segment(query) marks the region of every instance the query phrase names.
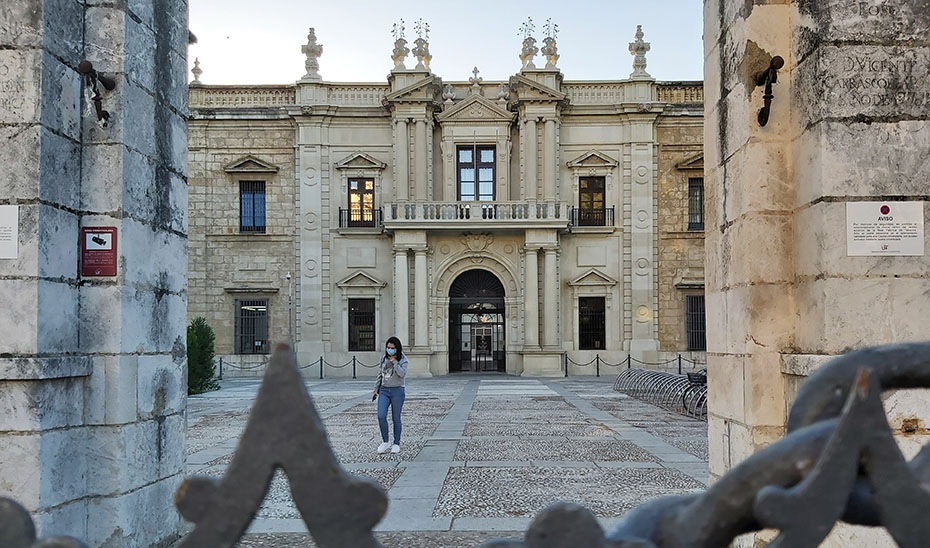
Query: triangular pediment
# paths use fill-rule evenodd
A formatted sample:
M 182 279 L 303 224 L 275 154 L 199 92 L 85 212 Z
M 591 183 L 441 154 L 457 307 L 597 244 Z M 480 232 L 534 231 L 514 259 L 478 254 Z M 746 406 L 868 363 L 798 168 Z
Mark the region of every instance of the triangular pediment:
M 572 286 L 612 286 L 617 284 L 616 280 L 596 269 L 591 269 L 569 283 Z
M 566 93 L 551 88 L 519 74 L 510 77 L 510 83 L 511 89 L 517 90 L 519 99 L 523 100 L 562 101 L 567 97 Z
M 386 287 L 387 283 L 379 280 L 376 278 L 362 271 L 358 271 L 337 282 L 337 286 L 341 288 L 358 288 L 362 287 L 369 288 L 381 288 Z
M 699 170 L 703 171 L 704 167 L 703 154 L 699 154 L 680 163 L 675 166 L 679 170 Z
M 610 167 L 614 167 L 618 166 L 618 161 L 601 152 L 595 150 L 591 150 L 575 158 L 567 163 L 568 167 L 573 168 Z
M 251 155 L 248 155 L 238 159 L 224 167 L 224 171 L 228 173 L 278 173 L 279 167 L 259 159 Z
M 390 93 L 386 94 L 384 102 L 425 101 L 434 100 L 439 92 L 441 81 L 433 75 L 431 75 L 406 87 Z
M 514 113 L 503 109 L 492 101 L 478 94 L 471 94 L 457 104 L 446 110 L 436 117 L 440 122 L 461 121 L 475 121 L 508 122 L 512 121 L 514 117 Z
M 336 169 L 372 169 L 381 170 L 385 168 L 387 164 L 363 152 L 355 152 L 335 164 Z

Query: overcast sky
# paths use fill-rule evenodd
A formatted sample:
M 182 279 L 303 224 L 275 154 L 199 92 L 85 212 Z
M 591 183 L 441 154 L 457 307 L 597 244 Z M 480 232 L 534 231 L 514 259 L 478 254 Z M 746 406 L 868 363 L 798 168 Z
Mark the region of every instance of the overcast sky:
M 646 41 L 651 43 L 647 71 L 658 80 L 702 80 L 702 0 L 533 0 L 430 0 L 395 2 L 380 0 L 190 0 L 190 27 L 199 40 L 190 49 L 190 62 L 199 57 L 203 84 L 292 84 L 306 72 L 300 46 L 306 43 L 308 28 L 313 26 L 324 51 L 319 61 L 322 79 L 337 82 L 383 82 L 393 65 L 390 58 L 393 47 L 392 24 L 404 18 L 409 48 L 416 37 L 414 22 L 421 18 L 430 25 L 431 71 L 447 81 L 467 80 L 474 65 L 485 80 L 504 80 L 519 70 L 522 37 L 517 31 L 529 16 L 537 28 L 534 34 L 541 48 L 545 22 L 549 18 L 559 26 L 558 47 L 561 56 L 558 65 L 567 80 L 622 79 L 632 73 L 632 57 L 628 50 L 638 24 L 643 25 Z M 406 66 L 413 67 L 416 59 L 410 54 Z

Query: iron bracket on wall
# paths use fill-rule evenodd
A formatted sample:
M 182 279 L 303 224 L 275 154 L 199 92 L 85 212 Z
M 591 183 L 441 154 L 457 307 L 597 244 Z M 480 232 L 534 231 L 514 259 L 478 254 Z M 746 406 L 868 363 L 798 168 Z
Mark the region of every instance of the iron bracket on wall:
M 774 97 L 773 92 L 772 85 L 776 83 L 778 70 L 784 66 L 784 60 L 781 56 L 776 56 L 771 59 L 769 67 L 757 77 L 756 86 L 764 86 L 764 96 L 763 94 L 764 105 L 760 110 L 758 114 L 758 121 L 761 126 L 766 126 L 769 120 L 771 109 L 771 104 Z
M 92 100 L 94 103 L 97 118 L 106 128 L 110 115 L 110 113 L 102 108 L 102 97 L 97 85 L 99 81 L 107 91 L 112 91 L 116 86 L 116 81 L 113 77 L 102 74 L 96 71 L 90 61 L 82 60 L 78 66 L 78 70 L 83 76 L 86 86 L 92 88 L 93 93 Z

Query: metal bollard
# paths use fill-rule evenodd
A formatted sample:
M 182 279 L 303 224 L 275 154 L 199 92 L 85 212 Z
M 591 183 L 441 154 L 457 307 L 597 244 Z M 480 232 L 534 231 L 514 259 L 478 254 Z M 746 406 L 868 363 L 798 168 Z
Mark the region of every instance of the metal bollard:
M 223 359 L 222 356 L 219 360 L 219 380 L 223 380 Z
M 352 371 L 353 373 L 352 378 L 354 379 L 358 378 L 356 376 L 356 357 L 357 356 L 353 355 L 352 362 Z
M 681 375 L 682 373 L 682 359 L 681 354 L 678 354 L 678 374 Z
M 319 359 L 319 371 L 320 369 L 319 377 L 322 381 L 323 377 L 323 359 L 322 355 Z
M 599 372 L 600 363 L 599 354 L 596 354 L 596 377 L 600 377 Z
M 569 359 L 567 354 L 568 353 L 564 354 L 564 377 L 568 378 L 569 374 L 568 371 L 569 363 Z

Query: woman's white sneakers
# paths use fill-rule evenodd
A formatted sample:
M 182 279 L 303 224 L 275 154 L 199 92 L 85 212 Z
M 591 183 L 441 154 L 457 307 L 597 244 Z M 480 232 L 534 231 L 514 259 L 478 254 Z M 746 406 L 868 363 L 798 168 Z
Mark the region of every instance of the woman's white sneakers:
M 389 442 L 383 442 L 383 443 L 379 445 L 377 449 L 377 453 L 382 454 L 386 452 L 390 449 L 391 449 L 392 444 Z M 393 447 L 397 448 L 397 451 L 391 451 L 394 452 L 399 452 L 399 446 L 394 445 L 396 446 Z
M 396 444 L 394 444 L 391 448 L 391 453 L 396 454 L 400 452 L 400 446 Z

